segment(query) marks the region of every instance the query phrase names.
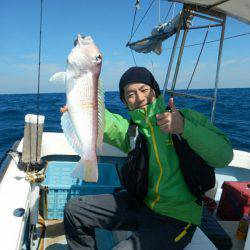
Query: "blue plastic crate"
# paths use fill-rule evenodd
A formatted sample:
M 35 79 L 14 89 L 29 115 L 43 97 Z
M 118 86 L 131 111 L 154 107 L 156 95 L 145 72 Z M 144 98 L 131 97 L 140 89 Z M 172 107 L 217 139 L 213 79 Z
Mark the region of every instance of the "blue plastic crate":
M 68 162 L 52 161 L 48 163 L 48 167 L 46 173 L 46 178 L 42 184 L 48 187 L 48 193 L 43 195 L 47 195 L 47 213 L 44 213 L 46 219 L 63 219 L 63 213 L 65 205 L 68 200 L 73 197 L 87 195 L 92 194 L 96 194 L 113 193 L 115 189 L 120 187 L 120 182 L 114 165 L 109 163 L 99 163 L 98 166 L 99 174 L 99 178 L 97 183 L 89 183 L 72 177 L 71 174 L 76 166 L 77 162 Z

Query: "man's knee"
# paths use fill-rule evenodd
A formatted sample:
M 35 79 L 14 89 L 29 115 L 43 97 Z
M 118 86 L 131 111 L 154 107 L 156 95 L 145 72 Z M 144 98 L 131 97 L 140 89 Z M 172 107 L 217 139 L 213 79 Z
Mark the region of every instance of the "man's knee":
M 74 217 L 73 219 L 74 215 L 73 216 L 74 212 L 74 203 L 75 203 L 72 198 L 71 200 L 68 201 L 65 206 L 64 211 L 64 226 L 66 227 L 71 225 L 72 226 L 74 222 Z
M 64 210 L 64 223 L 73 222 L 79 212 L 80 206 L 82 210 L 86 205 L 86 199 L 83 195 L 83 197 L 79 197 L 71 198 L 66 204 Z

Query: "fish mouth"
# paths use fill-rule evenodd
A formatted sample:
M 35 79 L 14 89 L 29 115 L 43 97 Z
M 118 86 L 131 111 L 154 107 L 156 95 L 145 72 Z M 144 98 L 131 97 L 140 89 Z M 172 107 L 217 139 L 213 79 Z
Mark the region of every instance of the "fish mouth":
M 86 36 L 79 34 L 78 35 L 74 42 L 74 48 L 79 42 L 79 35 L 80 37 L 83 41 L 86 37 Z
M 86 45 L 92 43 L 93 43 L 92 37 L 88 35 L 87 36 L 79 34 L 78 33 L 76 40 L 74 42 L 74 47 L 76 47 L 78 43 L 79 44 Z

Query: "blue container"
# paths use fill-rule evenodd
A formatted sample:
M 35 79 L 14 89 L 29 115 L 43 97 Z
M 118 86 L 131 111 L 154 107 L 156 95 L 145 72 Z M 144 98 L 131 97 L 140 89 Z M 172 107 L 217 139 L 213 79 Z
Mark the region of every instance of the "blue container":
M 76 166 L 77 162 L 57 161 L 49 161 L 46 173 L 46 178 L 42 184 L 48 187 L 47 200 L 47 214 L 45 211 L 44 215 L 45 219 L 63 219 L 63 213 L 65 205 L 68 200 L 73 197 L 87 195 L 92 194 L 96 194 L 113 193 L 115 189 L 120 187 L 120 182 L 114 165 L 107 163 L 99 163 L 98 166 L 99 174 L 99 178 L 97 183 L 89 183 L 72 177 L 71 174 Z

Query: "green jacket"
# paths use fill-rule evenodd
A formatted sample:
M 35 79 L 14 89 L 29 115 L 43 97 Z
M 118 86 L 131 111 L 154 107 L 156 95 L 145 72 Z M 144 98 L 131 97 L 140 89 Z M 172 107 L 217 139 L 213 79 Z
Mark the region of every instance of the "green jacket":
M 149 149 L 149 169 L 148 192 L 144 200 L 145 204 L 157 213 L 175 218 L 193 224 L 199 225 L 201 216 L 202 208 L 195 203 L 196 198 L 190 193 L 185 183 L 180 170 L 178 158 L 176 154 L 170 134 L 162 132 L 156 122 L 156 114 L 161 113 L 165 111 L 165 105 L 162 95 L 151 104 L 147 105 L 146 109 L 139 109 L 128 112 L 134 122 L 138 125 L 140 132 L 144 134 L 148 141 Z M 209 122 L 206 117 L 199 113 L 188 109 L 184 109 L 180 110 L 184 117 L 184 130 L 181 136 L 188 141 L 189 146 L 205 160 L 210 166 L 217 167 L 224 167 L 229 164 L 233 157 L 233 153 L 231 145 L 227 137 L 218 129 Z M 130 149 L 129 140 L 127 133 L 129 121 L 118 114 L 114 114 L 106 110 L 105 117 L 105 122 L 104 141 L 118 148 L 127 153 Z

